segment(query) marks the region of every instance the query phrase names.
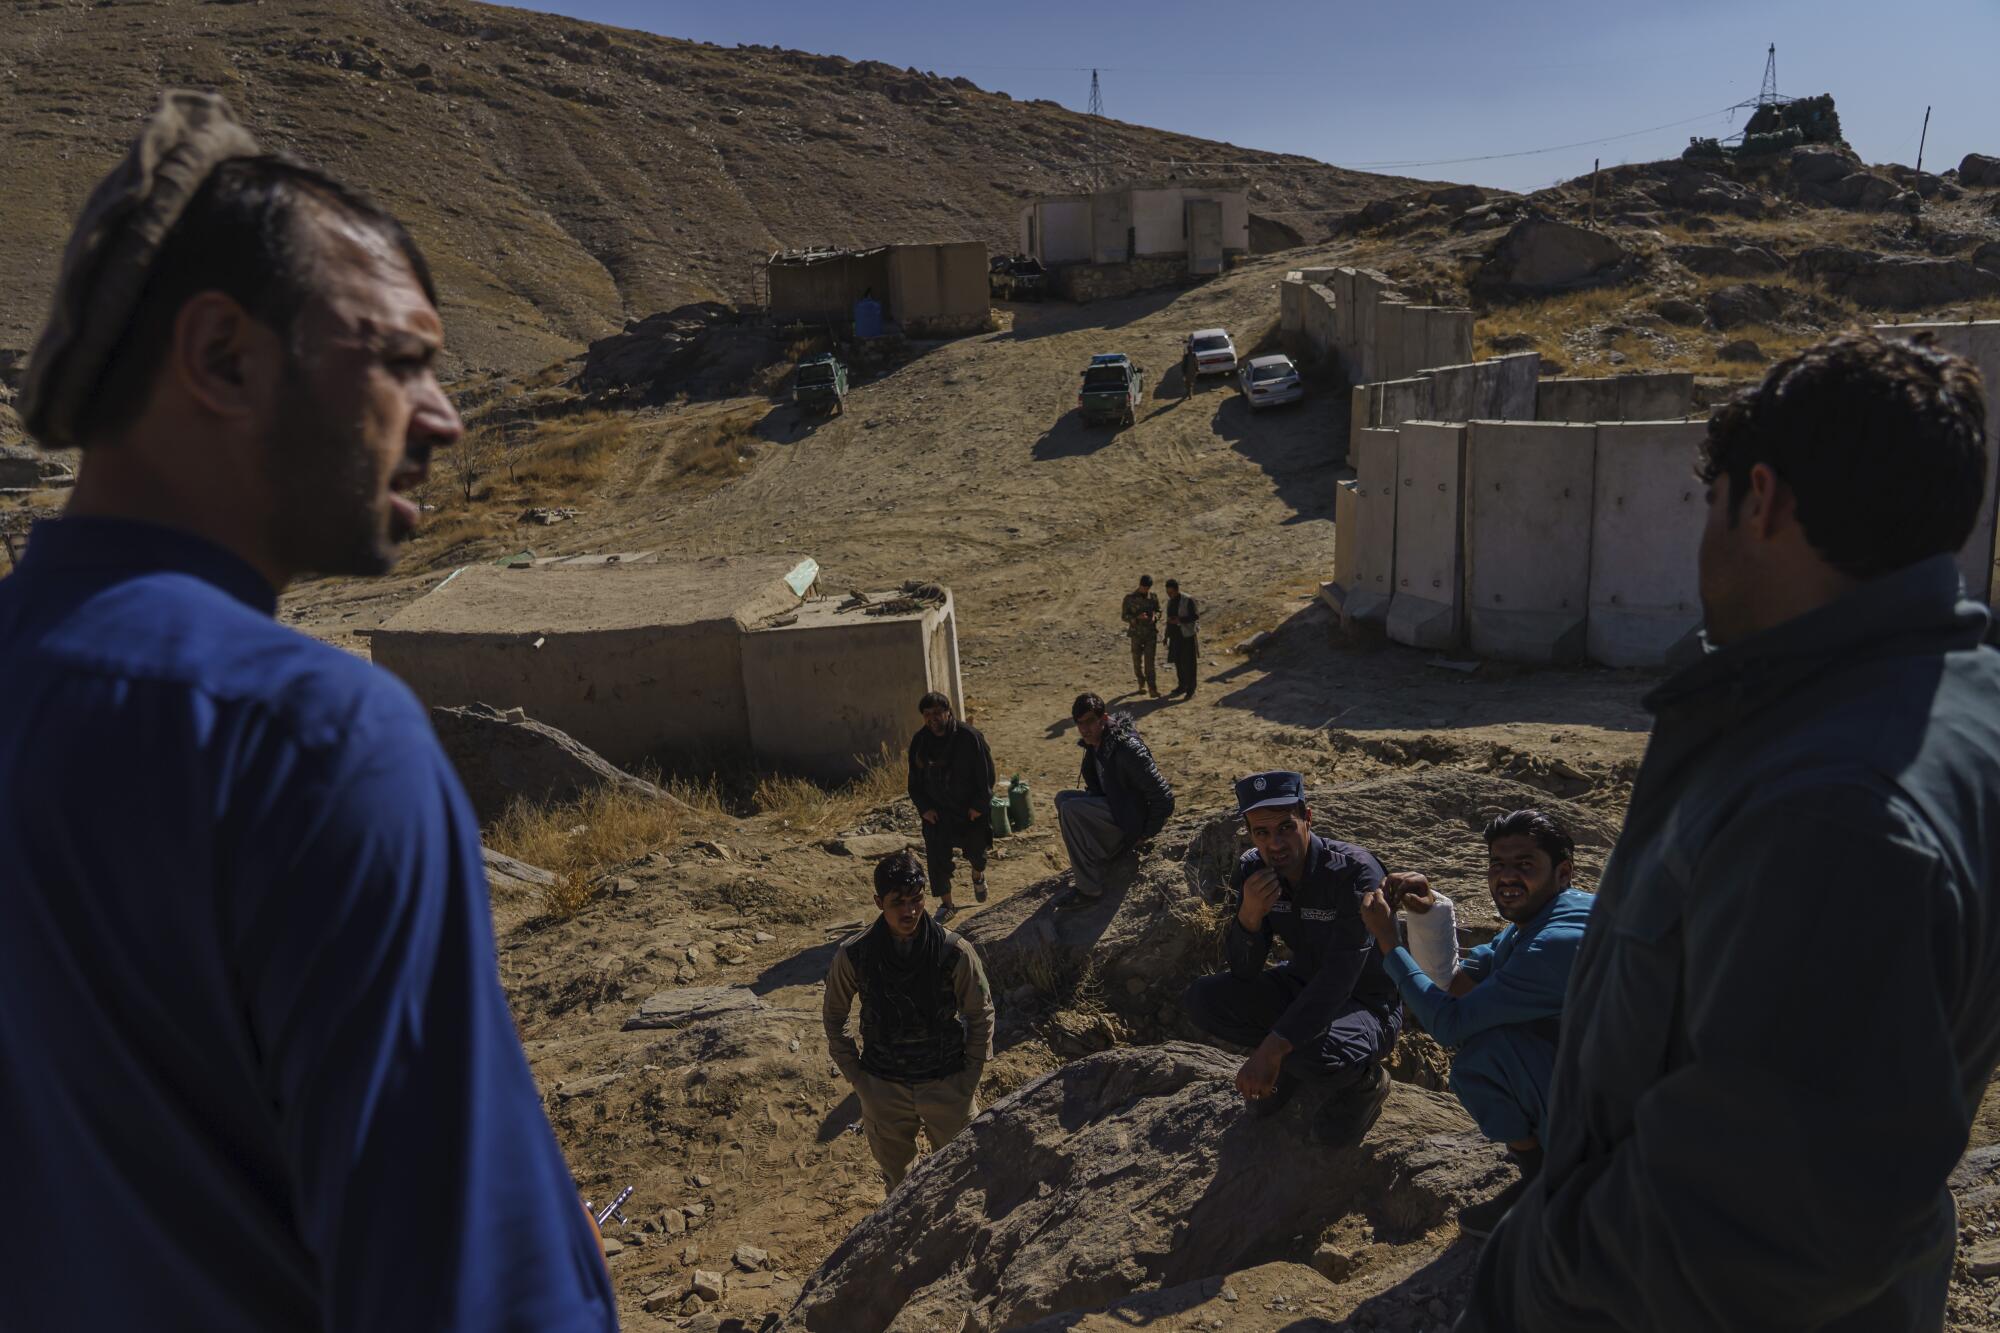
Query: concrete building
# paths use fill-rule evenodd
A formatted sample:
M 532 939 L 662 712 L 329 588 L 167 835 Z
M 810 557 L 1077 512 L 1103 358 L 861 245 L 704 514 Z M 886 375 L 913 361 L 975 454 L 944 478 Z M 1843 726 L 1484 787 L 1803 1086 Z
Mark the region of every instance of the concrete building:
M 1234 180 L 1140 182 L 1091 193 L 1042 198 L 1027 205 L 1020 214 L 1019 249 L 1056 272 L 1056 285 L 1073 299 L 1090 299 L 1164 284 L 1189 275 L 1221 273 L 1230 255 L 1243 256 L 1250 248 L 1249 212 L 1244 182 Z
M 829 600 L 808 600 L 819 571 L 815 562 L 771 557 L 659 562 L 643 556 L 610 563 L 560 563 L 523 569 L 475 566 L 460 570 L 372 633 L 373 659 L 405 681 L 428 707 L 484 703 L 523 710 L 622 765 L 745 756 L 761 766 L 833 778 L 851 774 L 885 745 L 901 747 L 916 724 L 915 701 L 930 688 L 962 700 L 954 605 L 947 589 L 935 600 L 905 599 L 890 591 L 844 611 Z
M 912 336 L 952 336 L 979 331 L 990 323 L 987 251 L 978 241 L 888 245 L 862 250 L 818 249 L 775 253 L 766 262 L 767 307 L 776 318 L 844 324 L 852 318 L 855 304 L 867 295 L 882 303 L 884 317 Z

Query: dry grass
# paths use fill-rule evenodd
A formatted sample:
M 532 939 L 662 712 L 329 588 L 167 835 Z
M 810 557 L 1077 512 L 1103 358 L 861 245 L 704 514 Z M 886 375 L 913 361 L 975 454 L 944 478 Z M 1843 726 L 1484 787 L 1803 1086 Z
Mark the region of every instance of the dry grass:
M 905 794 L 907 770 L 901 760 L 884 748 L 860 775 L 832 789 L 800 778 L 770 775 L 758 779 L 751 800 L 758 813 L 776 818 L 786 827 L 810 835 L 827 833 L 854 822 L 869 811 L 893 803 Z
M 550 916 L 567 917 L 581 909 L 595 893 L 595 880 L 609 869 L 669 845 L 706 818 L 721 815 L 722 806 L 713 786 L 674 782 L 665 785 L 675 802 L 654 800 L 622 790 L 603 787 L 575 801 L 541 806 L 517 799 L 486 833 L 485 841 L 492 849 L 556 873 L 558 883 L 544 890 L 544 908 Z
M 724 479 L 745 473 L 753 456 L 756 428 L 764 413 L 756 408 L 742 408 L 710 416 L 701 421 L 672 449 L 670 478 L 673 483 L 693 479 Z

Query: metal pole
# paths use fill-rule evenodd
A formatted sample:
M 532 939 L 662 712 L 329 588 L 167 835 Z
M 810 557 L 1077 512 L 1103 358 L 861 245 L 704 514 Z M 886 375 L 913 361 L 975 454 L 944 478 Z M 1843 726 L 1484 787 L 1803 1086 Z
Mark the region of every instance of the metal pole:
M 1932 108 L 1927 106 L 1923 123 L 1923 128 L 1920 137 L 1920 145 L 1916 163 L 1916 171 L 1921 175 L 1921 167 L 1927 134 L 1928 122 Z
M 1595 220 L 1595 209 L 1598 197 L 1599 187 L 1599 170 L 1601 163 L 1601 159 L 1594 159 L 1589 208 L 1589 220 L 1594 226 Z

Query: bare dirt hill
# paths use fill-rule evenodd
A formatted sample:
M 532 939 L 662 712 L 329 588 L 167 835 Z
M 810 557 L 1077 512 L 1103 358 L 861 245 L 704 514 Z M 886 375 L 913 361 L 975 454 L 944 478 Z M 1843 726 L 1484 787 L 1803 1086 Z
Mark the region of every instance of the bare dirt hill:
M 1170 158 L 1306 162 L 1079 114 L 1048 102 L 1025 102 L 916 70 L 768 48 L 724 48 L 458 0 L 356 0 L 246 5 L 177 0 L 93 4 L 8 0 L 0 24 L 1 197 L 9 201 L 0 235 L 0 348 L 28 346 L 41 320 L 67 229 L 87 189 L 111 164 L 163 85 L 203 86 L 224 92 L 264 142 L 375 190 L 416 232 L 438 268 L 454 345 L 465 368 L 527 369 L 547 363 L 637 317 L 702 298 L 747 299 L 757 263 L 777 246 L 965 238 L 1011 251 L 1019 203 L 1035 194 L 1081 188 L 1093 152 L 1112 180 L 1165 173 Z M 1342 211 L 1417 183 L 1339 170 L 1248 172 L 1253 212 L 1315 235 Z

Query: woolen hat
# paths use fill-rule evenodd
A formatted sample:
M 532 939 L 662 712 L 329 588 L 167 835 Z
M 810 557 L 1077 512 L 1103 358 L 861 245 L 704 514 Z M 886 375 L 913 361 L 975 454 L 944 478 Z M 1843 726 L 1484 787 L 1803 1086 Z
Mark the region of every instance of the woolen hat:
M 159 249 L 197 190 L 220 162 L 260 155 L 259 146 L 221 97 L 197 90 L 165 90 L 122 160 L 92 191 L 69 238 L 47 321 L 30 356 L 21 389 L 20 414 L 26 429 L 48 448 L 77 446 L 76 425 L 135 309 Z
M 1279 806 L 1290 807 L 1301 803 L 1305 800 L 1303 775 L 1289 771 L 1268 771 L 1247 776 L 1238 780 L 1234 785 L 1238 803 L 1237 815 L 1241 816 L 1256 808 Z

